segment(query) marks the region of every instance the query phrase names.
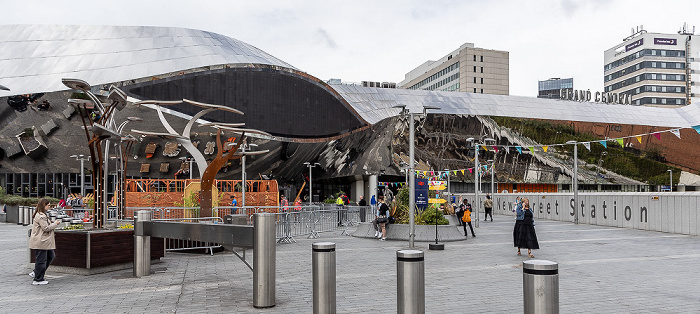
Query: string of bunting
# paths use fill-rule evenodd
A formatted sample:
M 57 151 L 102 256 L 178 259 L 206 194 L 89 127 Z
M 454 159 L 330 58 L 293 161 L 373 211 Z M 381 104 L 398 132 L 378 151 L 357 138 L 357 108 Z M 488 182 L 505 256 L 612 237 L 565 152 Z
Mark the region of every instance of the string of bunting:
M 479 145 L 480 149 L 487 151 L 493 151 L 497 153 L 499 149 L 505 149 L 507 154 L 511 148 L 515 148 L 519 154 L 522 154 L 524 149 L 534 154 L 537 148 L 544 152 L 548 151 L 550 147 L 578 144 L 582 144 L 586 149 L 591 150 L 591 143 L 598 143 L 607 149 L 609 140 L 615 142 L 624 148 L 624 140 L 634 138 L 641 144 L 644 136 L 654 136 L 657 140 L 661 141 L 661 133 L 671 133 L 680 139 L 681 138 L 680 129 L 672 129 L 615 138 L 610 138 L 602 140 L 583 142 L 540 145 L 525 146 L 505 145 Z M 427 178 L 434 178 L 441 179 L 446 178 L 449 173 L 456 175 L 460 173 L 464 176 L 466 170 L 470 175 L 473 174 L 474 168 L 441 171 L 420 171 L 416 170 L 414 174 Z M 479 175 L 483 177 L 490 169 L 488 164 L 480 167 Z M 700 125 L 691 127 L 700 135 Z M 473 157 L 470 161 L 474 161 Z

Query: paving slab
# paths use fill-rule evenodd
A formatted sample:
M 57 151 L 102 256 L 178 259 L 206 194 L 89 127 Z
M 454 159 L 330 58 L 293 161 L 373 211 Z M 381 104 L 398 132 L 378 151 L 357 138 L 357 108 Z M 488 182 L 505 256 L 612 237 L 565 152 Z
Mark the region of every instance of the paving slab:
M 46 312 L 67 313 L 213 313 L 312 313 L 311 246 L 314 242 L 328 241 L 336 243 L 337 273 L 337 308 L 339 313 L 396 312 L 396 250 L 409 248 L 407 241 L 385 241 L 341 235 L 341 231 L 321 234 L 319 239 L 295 238 L 296 243 L 277 245 L 276 307 L 258 310 L 252 306 L 252 272 L 231 253 L 202 254 L 168 253 L 161 263 L 152 266 L 153 275 L 133 279 L 131 269 L 86 276 L 48 271 L 46 276 L 50 284 L 45 286 L 32 286 L 27 267 L 27 227 L 0 222 L 0 249 L 3 266 L 0 270 L 0 313 L 36 313 L 38 303 Z M 538 220 L 536 227 L 541 249 L 533 251 L 537 258 L 559 262 L 561 313 L 695 313 L 700 306 L 700 275 L 697 270 L 700 258 L 700 238 L 693 236 Z M 513 218 L 496 214 L 493 222 L 483 222 L 475 230 L 477 237 L 458 242 L 446 242 L 444 251 L 428 251 L 428 243 L 416 242 L 417 248 L 425 251 L 426 313 L 522 313 L 522 261 L 530 259 L 525 256 L 516 256 L 512 243 Z

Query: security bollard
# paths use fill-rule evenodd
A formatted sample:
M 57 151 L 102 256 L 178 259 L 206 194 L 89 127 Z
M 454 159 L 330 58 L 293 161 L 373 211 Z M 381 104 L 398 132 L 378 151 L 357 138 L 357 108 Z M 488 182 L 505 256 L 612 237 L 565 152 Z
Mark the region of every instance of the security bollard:
M 425 287 L 424 264 L 424 252 L 417 250 L 399 250 L 397 253 L 397 313 L 425 313 Z
M 150 211 L 141 210 L 136 212 L 134 216 L 134 258 L 133 273 L 135 277 L 150 276 L 150 236 L 146 236 L 142 235 L 144 230 L 142 226 L 137 223 L 151 220 L 152 212 Z
M 312 244 L 312 262 L 313 292 L 313 313 L 317 314 L 336 313 L 336 264 L 335 243 L 329 242 L 320 242 Z
M 275 306 L 275 283 L 276 261 L 276 236 L 275 223 L 276 215 L 271 213 L 259 213 L 254 215 L 253 220 L 254 229 L 253 268 L 253 306 L 257 308 L 271 307 Z
M 558 263 L 545 260 L 530 260 L 523 262 L 523 286 L 524 308 L 524 313 L 528 314 L 533 313 L 559 313 L 559 290 Z
M 18 206 L 18 219 L 17 224 L 20 225 L 27 225 L 25 224 L 24 223 L 24 206 Z

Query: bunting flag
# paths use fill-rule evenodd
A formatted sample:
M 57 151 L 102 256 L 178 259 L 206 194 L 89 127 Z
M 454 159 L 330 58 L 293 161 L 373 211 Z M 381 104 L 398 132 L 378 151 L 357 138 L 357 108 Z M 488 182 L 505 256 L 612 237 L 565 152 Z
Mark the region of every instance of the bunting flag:
M 624 147 L 624 140 L 623 138 L 619 138 L 615 140 L 618 142 L 621 147 Z
M 435 176 L 434 171 L 431 171 L 430 175 L 434 177 Z
M 659 132 L 656 132 L 652 134 L 658 139 L 656 140 L 661 140 L 660 138 L 660 134 Z
M 695 130 L 696 130 L 696 132 L 700 133 L 700 125 L 696 126 L 691 127 Z
M 673 129 L 675 130 L 670 130 L 670 132 L 677 136 L 680 139 L 681 138 L 680 131 L 679 129 Z
M 457 175 L 457 170 L 454 170 L 453 173 L 455 175 Z M 463 170 L 462 169 L 462 171 L 463 171 Z
M 600 140 L 602 141 L 597 141 L 606 148 L 607 148 L 607 141 L 605 140 Z
M 636 138 L 641 145 L 642 142 L 642 136 L 636 136 Z M 700 134 L 700 131 L 698 131 L 699 132 Z
M 488 170 L 488 166 L 486 165 L 483 166 L 483 167 L 486 172 Z
M 473 170 L 472 172 L 472 168 L 470 168 L 468 169 L 470 174 L 472 174 Z
M 498 151 L 498 147 L 496 146 L 492 146 L 492 147 L 497 154 Z
M 589 151 L 591 151 L 590 142 L 585 142 L 581 143 L 583 144 L 585 148 Z
M 515 147 L 519 154 L 522 154 L 522 147 L 518 146 Z M 700 131 L 697 132 L 700 133 Z
M 461 171 L 462 175 L 464 175 L 464 171 L 466 170 L 462 169 Z
M 533 155 L 534 153 L 534 146 L 529 146 L 528 148 Z
M 488 148 L 485 146 L 480 146 L 482 147 L 484 151 L 488 151 Z
M 547 152 L 548 148 L 548 146 L 542 146 L 543 151 L 546 152 Z

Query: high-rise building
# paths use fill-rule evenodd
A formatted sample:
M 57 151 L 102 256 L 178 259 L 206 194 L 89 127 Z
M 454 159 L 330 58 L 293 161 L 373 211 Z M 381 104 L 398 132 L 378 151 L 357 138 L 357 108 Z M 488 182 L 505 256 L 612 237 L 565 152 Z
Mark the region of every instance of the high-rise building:
M 505 95 L 509 95 L 509 52 L 479 48 L 475 48 L 473 43 L 465 43 L 456 50 L 435 61 L 427 61 L 406 74 L 404 80 L 398 84 L 398 88 L 421 90 L 452 91 Z
M 565 79 L 557 78 L 552 78 L 542 81 L 538 81 L 538 94 L 537 98 L 556 99 L 560 99 L 562 90 L 573 90 L 573 78 L 563 78 Z
M 632 95 L 632 105 L 686 105 L 699 100 L 696 95 L 700 95 L 700 38 L 684 28 L 676 34 L 649 33 L 643 29 L 635 31 L 621 43 L 605 51 L 604 56 L 604 92 L 622 93 Z

